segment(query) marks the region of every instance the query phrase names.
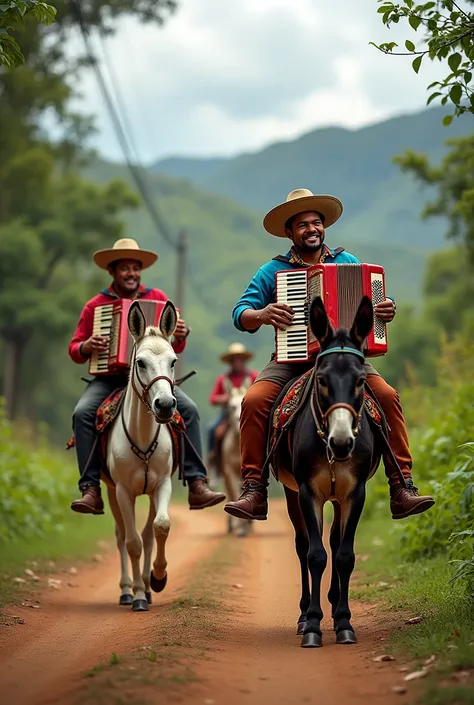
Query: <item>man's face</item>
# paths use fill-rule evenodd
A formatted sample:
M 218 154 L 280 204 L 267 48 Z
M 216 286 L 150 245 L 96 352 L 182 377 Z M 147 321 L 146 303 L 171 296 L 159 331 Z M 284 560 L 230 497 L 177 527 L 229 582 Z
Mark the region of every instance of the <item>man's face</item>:
M 114 269 L 110 268 L 108 269 L 113 278 L 115 288 L 117 293 L 130 294 L 134 293 L 140 285 L 141 279 L 141 265 L 139 261 L 131 259 L 119 260 L 116 264 Z
M 291 225 L 291 229 L 286 229 L 287 236 L 292 240 L 297 251 L 309 253 L 318 251 L 322 246 L 325 236 L 325 230 L 320 215 L 316 212 L 309 212 L 298 213 L 293 219 Z
M 246 365 L 246 361 L 244 357 L 238 356 L 234 356 L 231 361 L 230 365 L 231 367 L 231 371 L 236 374 L 240 374 L 245 371 Z

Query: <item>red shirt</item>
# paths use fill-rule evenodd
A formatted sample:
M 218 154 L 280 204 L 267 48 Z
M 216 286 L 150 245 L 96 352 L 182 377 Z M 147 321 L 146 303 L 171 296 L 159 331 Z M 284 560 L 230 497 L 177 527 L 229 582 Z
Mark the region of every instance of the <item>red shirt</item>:
M 74 362 L 81 364 L 87 361 L 90 357 L 85 357 L 79 352 L 80 345 L 88 339 L 93 333 L 94 310 L 97 306 L 111 303 L 111 300 L 119 298 L 111 286 L 109 289 L 104 290 L 87 302 L 82 311 L 78 322 L 77 327 L 69 346 L 69 355 Z M 164 292 L 158 289 L 147 288 L 141 285 L 136 299 L 160 301 L 166 301 L 169 299 Z M 172 347 L 177 354 L 183 352 L 186 346 L 186 339 L 179 342 L 173 342 Z
M 258 372 L 254 370 L 247 370 L 242 373 L 231 373 L 220 375 L 216 380 L 208 402 L 213 405 L 217 404 L 216 399 L 220 396 L 225 395 L 227 392 L 225 385 L 225 379 L 229 380 L 234 388 L 239 388 L 247 377 L 250 377 L 252 384 L 258 376 Z

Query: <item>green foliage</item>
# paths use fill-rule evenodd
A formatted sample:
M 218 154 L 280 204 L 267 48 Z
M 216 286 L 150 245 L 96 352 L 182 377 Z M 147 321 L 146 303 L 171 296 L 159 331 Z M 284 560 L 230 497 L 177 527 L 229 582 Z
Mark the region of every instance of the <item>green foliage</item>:
M 462 8 L 453 0 L 446 0 L 417 4 L 412 0 L 404 0 L 400 3 L 383 0 L 378 0 L 380 6 L 378 10 L 385 25 L 397 24 L 404 19 L 415 32 L 419 30 L 424 34 L 418 50 L 411 40 L 405 40 L 406 52 L 393 52 L 399 46 L 394 42 L 388 42 L 378 45 L 373 42 L 370 43 L 384 53 L 389 54 L 415 57 L 412 63 L 413 70 L 418 73 L 424 56 L 432 60 L 447 61 L 449 72 L 442 81 L 437 81 L 429 85 L 427 89 L 437 88 L 428 98 L 427 105 L 439 98 L 442 105 L 450 103 L 454 110 L 453 115 L 446 115 L 443 121 L 445 125 L 451 124 L 452 118 L 467 112 L 474 114 L 474 95 L 472 79 L 474 68 L 474 13 Z M 472 5 L 474 0 L 465 0 L 465 4 Z
M 460 139 L 448 140 L 447 145 L 451 148 L 438 167 L 433 166 L 426 156 L 412 151 L 406 151 L 404 155 L 396 157 L 394 161 L 401 167 L 402 171 L 410 173 L 420 182 L 436 189 L 437 193 L 435 199 L 426 204 L 422 214 L 423 218 L 439 217 L 448 218 L 449 224 L 448 237 L 454 238 L 462 242 L 466 246 L 474 262 L 474 134 Z
M 11 31 L 21 28 L 26 18 L 32 17 L 36 22 L 48 25 L 54 21 L 56 14 L 56 9 L 52 6 L 46 3 L 35 0 L 8 0 L 0 3 L 0 66 L 13 67 L 24 61 L 24 57 L 22 53 L 19 45 L 15 38 L 11 35 Z
M 27 542 L 29 538 L 41 536 L 48 531 L 61 531 L 62 527 L 59 522 L 64 513 L 63 506 L 70 503 L 77 483 L 77 472 L 72 464 L 46 446 L 35 448 L 23 438 L 14 437 L 12 428 L 0 408 L 0 514 L 2 518 L 0 526 L 0 546 L 12 540 L 21 539 Z

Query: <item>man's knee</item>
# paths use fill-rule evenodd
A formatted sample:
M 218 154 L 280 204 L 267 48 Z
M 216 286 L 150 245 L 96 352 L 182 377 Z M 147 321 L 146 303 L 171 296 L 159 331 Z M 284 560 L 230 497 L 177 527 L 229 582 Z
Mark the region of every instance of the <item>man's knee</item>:
M 266 381 L 260 381 L 253 384 L 249 389 L 243 399 L 242 404 L 242 414 L 246 415 L 264 411 L 268 413 L 276 400 L 282 388 L 278 383 Z
M 392 387 L 379 375 L 368 375 L 367 380 L 369 385 L 374 392 L 378 400 L 382 406 L 389 405 L 399 401 L 398 392 Z
M 199 420 L 199 412 L 198 408 L 196 404 L 191 398 L 184 394 L 180 394 L 177 398 L 177 407 L 180 414 L 185 418 L 191 419 L 195 419 Z
M 77 403 L 75 408 L 73 412 L 73 420 L 74 424 L 78 423 L 80 424 L 94 422 L 97 410 L 94 405 L 88 403 L 87 399 L 81 398 Z

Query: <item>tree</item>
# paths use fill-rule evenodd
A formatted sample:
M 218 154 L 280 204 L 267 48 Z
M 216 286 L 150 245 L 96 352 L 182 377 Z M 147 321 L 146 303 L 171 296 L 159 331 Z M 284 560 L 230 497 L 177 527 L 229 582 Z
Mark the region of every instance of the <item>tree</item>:
M 474 69 L 474 13 L 453 0 L 441 0 L 417 4 L 412 0 L 404 0 L 398 3 L 385 0 L 377 0 L 380 4 L 378 11 L 382 16 L 382 20 L 385 25 L 397 24 L 402 20 L 406 20 L 414 31 L 424 30 L 424 35 L 419 48 L 410 39 L 405 41 L 406 51 L 398 52 L 393 51 L 399 45 L 395 42 L 378 44 L 370 43 L 386 54 L 413 57 L 412 68 L 418 73 L 424 57 L 428 56 L 432 60 L 447 61 L 450 71 L 442 81 L 437 81 L 429 85 L 428 89 L 437 88 L 428 98 L 427 105 L 439 98 L 443 106 L 450 102 L 454 109 L 453 115 L 446 115 L 443 120 L 444 124 L 449 125 L 453 117 L 466 112 L 474 113 L 474 89 L 472 80 Z M 459 0 L 465 5 L 474 6 L 474 0 Z
M 122 208 L 137 205 L 137 199 L 122 182 L 112 182 L 103 187 L 84 181 L 74 174 L 56 176 L 52 170 L 49 176 L 47 204 L 43 204 L 41 216 L 34 212 L 34 225 L 28 223 L 28 214 L 0 228 L 0 335 L 5 344 L 4 393 L 8 418 L 15 418 L 21 391 L 23 357 L 26 349 L 33 338 L 40 342 L 34 370 L 35 375 L 41 375 L 43 358 L 54 354 L 55 342 L 73 329 L 77 314 L 84 302 L 83 276 L 81 270 L 90 259 L 93 251 L 110 243 L 122 233 L 122 223 L 118 217 Z
M 33 18 L 35 22 L 49 24 L 54 21 L 56 13 L 56 9 L 49 4 L 35 0 L 8 0 L 0 4 L 0 66 L 14 67 L 25 60 L 17 41 L 10 31 L 18 30 L 24 24 L 25 18 Z
M 409 151 L 404 154 L 393 159 L 404 171 L 412 173 L 419 181 L 428 186 L 435 187 L 437 194 L 435 198 L 426 204 L 422 213 L 422 217 L 446 217 L 449 223 L 448 237 L 452 238 L 463 244 L 472 264 L 474 264 L 474 135 L 463 138 L 449 140 L 445 143 L 451 148 L 438 167 L 432 166 L 426 156 Z

